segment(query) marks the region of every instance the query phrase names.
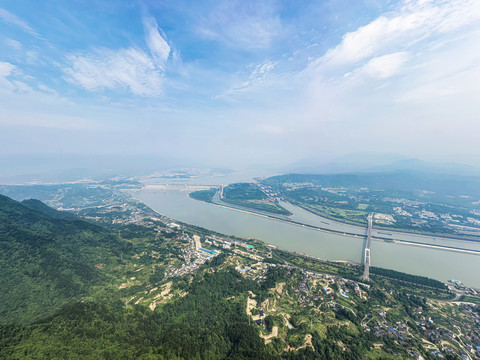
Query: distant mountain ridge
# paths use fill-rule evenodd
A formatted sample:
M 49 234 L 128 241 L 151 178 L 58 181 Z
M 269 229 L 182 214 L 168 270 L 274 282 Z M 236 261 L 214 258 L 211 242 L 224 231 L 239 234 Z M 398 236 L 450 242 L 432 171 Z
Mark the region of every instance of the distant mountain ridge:
M 429 162 L 417 159 L 405 159 L 387 165 L 372 167 L 364 172 L 383 172 L 406 171 L 421 173 L 439 174 L 443 174 L 465 176 L 480 176 L 480 170 L 472 166 L 461 164 L 445 162 Z
M 339 157 L 332 160 L 327 160 L 321 156 L 314 157 L 303 159 L 279 169 L 280 172 L 287 173 L 301 173 L 324 174 L 349 173 L 363 171 L 369 168 L 386 165 L 402 160 L 405 160 L 410 158 L 397 154 L 389 154 L 363 153 L 354 153 Z
M 425 173 L 402 170 L 397 171 L 381 172 L 370 172 L 335 174 L 289 174 L 274 176 L 263 181 L 270 184 L 289 182 L 295 183 L 309 182 L 327 187 L 354 187 L 358 188 L 365 187 L 371 189 L 389 189 L 410 191 L 415 190 L 425 190 L 448 196 L 461 196 L 466 194 L 480 198 L 480 177 Z
M 436 174 L 444 174 L 468 176 L 480 176 L 480 169 L 469 165 L 447 162 L 433 162 L 407 157 L 397 154 L 356 153 L 337 158 L 335 160 L 326 162 L 320 158 L 315 158 L 305 159 L 287 166 L 278 171 L 285 173 L 310 174 L 332 174 L 386 172 L 405 171 Z

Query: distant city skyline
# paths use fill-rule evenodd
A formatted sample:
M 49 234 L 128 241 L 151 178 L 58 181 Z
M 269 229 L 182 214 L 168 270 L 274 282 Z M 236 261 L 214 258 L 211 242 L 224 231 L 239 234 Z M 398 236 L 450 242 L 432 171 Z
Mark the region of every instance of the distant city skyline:
M 326 162 L 346 154 L 359 152 L 396 153 L 408 157 L 439 161 L 443 160 L 480 165 L 480 124 L 478 110 L 480 99 L 480 4 L 477 0 L 333 1 L 302 2 L 286 1 L 94 1 L 45 1 L 32 7 L 32 1 L 19 0 L 14 2 L 0 1 L 0 154 L 3 159 L 62 154 L 77 156 L 155 156 L 179 161 L 178 166 L 188 165 L 244 167 L 253 166 L 281 166 L 307 158 L 324 158 Z

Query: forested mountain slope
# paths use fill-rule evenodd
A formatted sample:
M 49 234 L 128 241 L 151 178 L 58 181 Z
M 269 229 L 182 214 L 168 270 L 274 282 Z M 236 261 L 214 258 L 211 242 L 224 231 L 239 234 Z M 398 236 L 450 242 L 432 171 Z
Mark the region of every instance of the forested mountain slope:
M 126 245 L 101 227 L 75 218 L 69 214 L 64 215 L 37 201 L 28 201 L 22 204 L 4 196 L 0 196 L 0 266 L 2 273 L 0 280 L 0 323 L 24 323 L 52 313 L 62 305 L 69 301 L 87 293 L 91 286 L 100 282 L 105 275 L 99 270 L 99 264 L 115 262 L 118 258 L 121 251 L 126 251 Z M 61 218 L 72 218 L 67 220 Z

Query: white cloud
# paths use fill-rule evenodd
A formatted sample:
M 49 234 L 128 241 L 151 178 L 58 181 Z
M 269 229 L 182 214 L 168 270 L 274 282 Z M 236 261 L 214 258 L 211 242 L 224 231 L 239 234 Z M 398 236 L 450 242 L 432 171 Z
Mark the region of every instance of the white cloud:
M 143 21 L 145 33 L 145 39 L 148 46 L 152 55 L 156 62 L 156 65 L 163 69 L 164 69 L 166 63 L 170 54 L 170 47 L 164 37 L 160 34 L 158 25 L 156 21 L 153 17 L 145 17 Z
M 7 62 L 0 62 L 0 77 L 5 77 L 9 76 L 16 67 L 12 64 Z
M 30 33 L 30 34 L 35 36 L 38 37 L 38 34 L 24 21 L 20 19 L 15 15 L 4 9 L 0 8 L 0 19 L 4 21 L 5 23 L 19 27 L 26 32 Z
M 274 76 L 271 75 L 273 71 L 277 65 L 277 62 L 268 61 L 267 62 L 254 65 L 249 65 L 247 68 L 248 73 L 245 77 L 245 74 L 240 74 L 240 80 L 237 80 L 235 84 L 219 95 L 215 96 L 216 99 L 220 99 L 247 92 L 257 90 L 262 87 L 269 84 L 273 81 L 275 81 Z
M 400 69 L 404 63 L 408 60 L 409 56 L 408 52 L 397 52 L 395 53 L 389 54 L 373 58 L 366 64 L 362 67 L 362 72 L 372 77 L 381 79 L 390 77 L 396 74 Z
M 199 35 L 204 38 L 220 42 L 230 48 L 241 48 L 245 50 L 255 50 L 267 48 L 271 45 L 275 38 L 282 32 L 282 28 L 280 20 L 275 8 L 269 1 L 265 1 L 249 3 L 242 0 L 218 2 L 216 6 L 211 10 L 209 16 L 202 19 L 196 29 Z
M 329 51 L 316 62 L 323 65 L 338 66 L 352 64 L 386 52 L 390 52 L 394 49 L 400 47 L 408 47 L 423 39 L 428 38 L 442 33 L 454 31 L 463 26 L 469 25 L 480 20 L 480 2 L 476 0 L 436 1 L 432 0 L 428 1 L 414 0 L 408 1 L 397 11 L 381 16 L 368 24 L 344 35 L 341 43 Z
M 319 57 L 310 62 L 308 67 L 297 76 L 294 86 L 299 89 L 298 94 L 305 99 L 305 114 L 296 117 L 298 129 L 302 129 L 306 139 L 315 128 L 319 132 L 326 128 L 325 121 L 331 121 L 329 138 L 343 140 L 342 146 L 360 148 L 369 146 L 393 150 L 397 146 L 398 151 L 428 151 L 445 153 L 445 141 L 436 134 L 445 134 L 455 146 L 462 147 L 473 142 L 458 134 L 459 128 L 478 129 L 477 107 L 480 94 L 480 1 L 460 0 L 453 1 L 413 0 L 402 2 L 395 10 L 381 15 L 367 24 L 344 35 L 340 41 Z M 470 131 L 469 136 L 479 138 L 480 131 Z
M 155 96 L 161 93 L 163 78 L 162 72 L 147 54 L 139 49 L 130 48 L 128 49 L 113 50 L 107 49 L 98 49 L 92 53 L 79 55 L 70 55 L 67 60 L 71 63 L 71 67 L 65 68 L 66 78 L 69 82 L 80 86 L 89 91 L 101 91 L 106 89 L 113 90 L 120 88 L 127 89 L 136 95 L 145 96 Z
M 258 64 L 254 69 L 252 72 L 251 77 L 254 78 L 263 78 L 263 77 L 274 69 L 277 63 L 270 61 L 267 62 L 262 64 Z
M 67 115 L 68 111 L 61 115 L 57 113 L 59 108 L 70 109 L 71 103 L 56 92 L 45 85 L 37 82 L 35 78 L 24 74 L 21 68 L 13 64 L 0 61 L 0 97 L 2 106 L 0 106 L 0 128 L 7 127 L 13 128 L 18 127 L 34 127 L 64 129 L 84 129 L 96 126 L 94 123 L 84 118 Z M 76 109 L 75 114 L 79 114 L 84 109 Z
M 123 89 L 140 96 L 157 96 L 161 94 L 164 81 L 165 68 L 170 55 L 171 49 L 164 37 L 160 34 L 161 30 L 153 17 L 144 17 L 143 22 L 145 34 L 145 41 L 151 55 L 138 48 L 131 48 L 115 50 L 104 48 L 99 48 L 87 53 L 73 54 L 67 57 L 70 66 L 64 68 L 66 80 L 89 91 L 98 91 Z
M 0 89 L 5 90 L 11 91 L 11 90 L 15 89 L 15 87 L 13 83 L 6 78 L 12 74 L 12 73 L 16 68 L 16 66 L 10 63 L 6 62 L 1 62 L 0 60 Z
M 480 34 L 480 29 L 472 33 L 455 42 L 448 42 L 437 48 L 435 52 L 425 54 L 423 61 L 419 61 L 416 69 L 412 69 L 410 76 L 404 81 L 413 84 L 404 91 L 398 94 L 395 101 L 410 103 L 420 103 L 440 101 L 443 105 L 448 98 L 456 99 L 464 103 L 458 110 L 464 111 L 468 108 L 465 105 L 469 98 L 473 98 L 474 109 L 480 95 L 480 44 L 478 41 Z
M 443 0 L 404 0 L 395 10 L 383 14 L 366 25 L 344 35 L 340 43 L 329 50 L 322 56 L 310 62 L 302 77 L 311 83 L 310 91 L 313 97 L 321 96 L 318 89 L 325 89 L 319 83 L 328 84 L 329 94 L 337 92 L 339 96 L 346 91 L 353 91 L 357 87 L 363 96 L 378 89 L 378 83 L 368 84 L 372 80 L 394 79 L 390 84 L 391 90 L 409 92 L 416 82 L 418 86 L 422 86 L 419 82 L 427 73 L 431 77 L 450 77 L 464 65 L 454 59 L 457 54 L 451 49 L 456 46 L 470 57 L 475 51 L 459 45 L 478 30 L 480 25 L 480 1 L 464 0 L 451 1 Z M 417 73 L 419 68 L 423 68 L 423 64 L 436 57 L 435 53 L 450 60 L 444 67 L 426 68 L 421 73 Z M 409 78 L 408 82 L 400 83 L 400 77 Z M 408 61 L 408 69 L 403 68 Z M 396 99 L 404 96 L 396 94 Z M 423 81 L 435 81 L 426 79 Z
M 6 40 L 5 38 L 5 43 L 12 48 L 16 50 L 18 50 L 22 49 L 22 45 L 19 41 L 12 39 L 7 38 Z

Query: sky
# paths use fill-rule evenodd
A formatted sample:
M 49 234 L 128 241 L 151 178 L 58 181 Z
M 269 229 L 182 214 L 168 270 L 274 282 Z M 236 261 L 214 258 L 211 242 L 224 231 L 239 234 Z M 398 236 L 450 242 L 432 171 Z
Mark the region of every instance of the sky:
M 131 157 L 156 156 L 185 163 L 207 166 L 277 166 L 312 157 L 329 159 L 353 152 L 397 153 L 415 158 L 480 163 L 480 0 L 412 0 L 236 1 L 60 0 L 54 1 L 0 0 L 0 155 L 5 158 L 66 155 Z

